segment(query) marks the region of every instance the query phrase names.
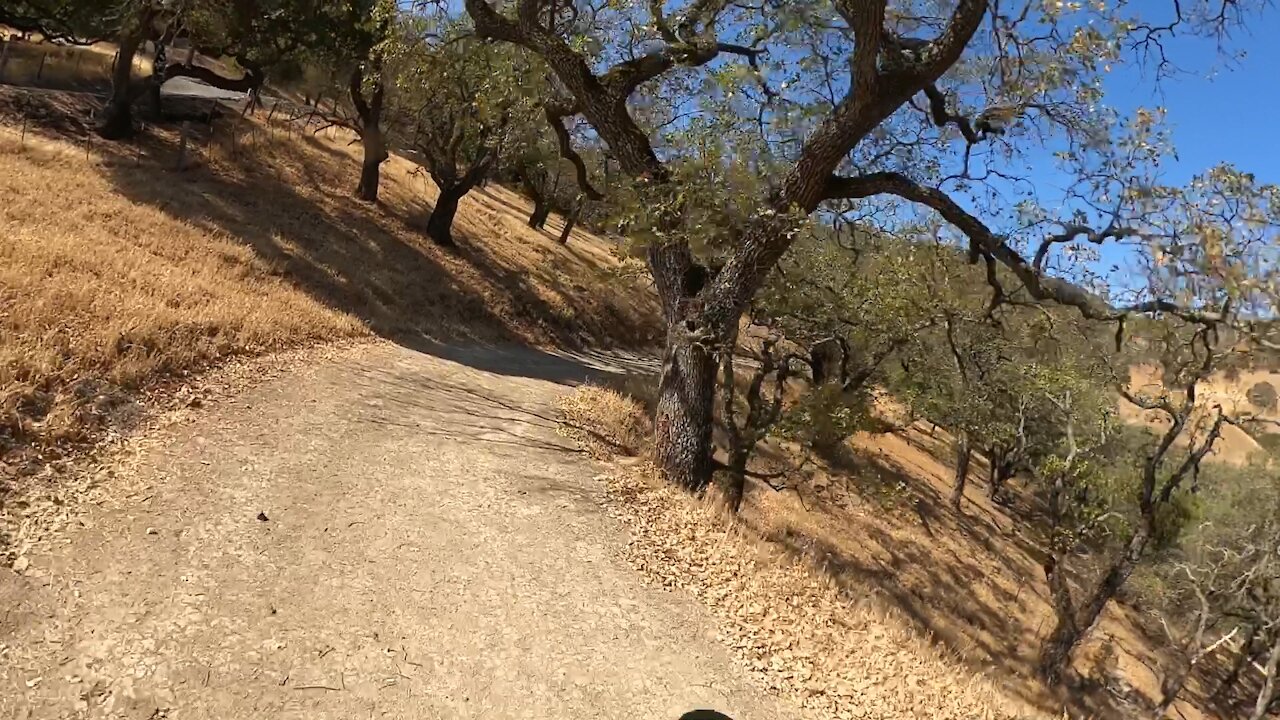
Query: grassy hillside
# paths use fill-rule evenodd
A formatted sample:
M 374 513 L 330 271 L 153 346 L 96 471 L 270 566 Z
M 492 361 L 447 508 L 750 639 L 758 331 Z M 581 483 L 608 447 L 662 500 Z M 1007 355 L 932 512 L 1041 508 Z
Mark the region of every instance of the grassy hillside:
M 658 338 L 656 301 L 641 283 L 623 278 L 609 240 L 576 230 L 568 246 L 558 245 L 559 217 L 542 233 L 524 225 L 531 204 L 515 193 L 493 185 L 464 200 L 455 233 L 463 249 L 442 252 L 421 233 L 436 190 L 411 162 L 395 157 L 385 165 L 381 206 L 365 206 L 350 199 L 360 164 L 348 136 L 302 133 L 287 122 L 225 118 L 187 140 L 186 169 L 176 170 L 181 142 L 176 128 L 152 128 L 140 145 L 107 145 L 93 138 L 83 120 L 93 102 L 88 96 L 0 89 L 0 187 L 8 198 L 0 213 L 0 473 L 0 480 L 87 445 L 137 414 L 140 399 L 225 360 L 345 339 L 385 337 L 410 345 L 423 338 L 485 343 L 644 344 Z M 1051 622 L 1041 566 L 1034 499 L 1022 495 L 1012 509 L 986 502 L 981 461 L 974 465 L 965 516 L 946 510 L 951 474 L 946 459 L 949 438 L 918 425 L 898 434 L 858 435 L 848 457 L 793 478 L 796 493 L 754 488 L 739 520 L 707 522 L 708 508 L 637 473 L 634 465 L 611 484 L 616 512 L 631 523 L 635 540 L 625 553 L 661 583 L 686 588 L 710 606 L 729 645 L 767 687 L 792 697 L 816 717 L 1033 717 L 1053 715 L 1065 698 L 1049 696 L 1031 676 L 1032 658 Z M 1132 611 L 1112 610 L 1082 656 L 1091 676 L 1112 689 L 1089 688 L 1095 716 L 1116 717 L 1126 712 L 1116 687 L 1154 694 L 1159 662 Z M 640 449 L 647 439 L 643 418 L 628 416 L 622 398 L 586 402 L 628 422 L 619 444 Z M 1259 379 L 1249 375 L 1221 393 L 1239 395 Z M 1251 438 L 1230 436 L 1231 448 L 1253 449 Z M 1193 703 L 1182 704 L 1183 717 L 1199 717 Z
M 1075 659 L 1086 686 L 1047 691 L 1035 674 L 1036 656 L 1055 619 L 1044 577 L 1044 507 L 1029 487 L 1018 488 L 1007 505 L 989 501 L 984 459 L 971 465 L 963 515 L 948 508 L 954 474 L 952 436 L 921 421 L 896 432 L 856 434 L 844 449 L 785 476 L 786 491 L 778 492 L 753 480 L 738 516 L 722 516 L 711 503 L 696 501 L 654 480 L 654 470 L 630 460 L 621 462 L 609 480 L 614 502 L 636 536 L 627 553 L 639 568 L 664 584 L 689 589 L 721 620 L 721 632 L 745 666 L 768 685 L 820 717 L 840 717 L 839 711 L 860 707 L 876 718 L 1061 718 L 1064 706 L 1073 718 L 1141 717 L 1144 700 L 1158 696 L 1167 640 L 1155 620 L 1144 616 L 1136 592 L 1110 607 Z M 581 388 L 562 403 L 568 434 L 603 454 L 610 452 L 579 427 L 612 438 L 615 447 L 634 447 L 645 403 L 637 402 L 629 413 L 622 398 L 608 390 Z M 1198 676 L 1188 684 L 1175 716 L 1190 719 L 1219 717 L 1204 700 L 1215 685 Z M 770 443 L 761 450 L 761 473 L 796 466 L 795 447 Z M 643 398 L 644 387 L 632 382 L 626 389 Z M 1081 557 L 1076 561 L 1086 574 L 1091 562 Z
M 557 244 L 558 217 L 541 233 L 524 225 L 530 206 L 522 197 L 495 185 L 474 193 L 463 202 L 455 232 L 463 248 L 455 254 L 437 249 L 421 232 L 436 190 L 412 163 L 396 156 L 385 165 L 381 206 L 367 206 L 350 199 L 360 165 L 345 136 L 300 134 L 285 124 L 225 117 L 189 141 L 185 170 L 175 170 L 181 141 L 175 128 L 152 128 L 139 146 L 106 144 L 91 136 L 84 122 L 94 102 L 89 96 L 0 88 L 0 190 L 6 199 L 0 217 L 0 454 L 11 473 L 92 442 L 106 428 L 134 414 L 140 394 L 229 358 L 346 338 L 382 336 L 409 343 L 420 337 L 487 342 L 638 344 L 655 337 L 655 306 L 650 294 L 618 276 L 610 242 L 578 230 L 566 247 Z

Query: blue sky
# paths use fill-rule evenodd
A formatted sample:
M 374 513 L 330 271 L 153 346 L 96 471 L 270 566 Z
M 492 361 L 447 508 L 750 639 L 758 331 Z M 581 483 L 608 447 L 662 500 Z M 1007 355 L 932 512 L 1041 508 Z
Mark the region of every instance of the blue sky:
M 1169 53 L 1185 71 L 1180 77 L 1163 81 L 1157 90 L 1150 72 L 1143 73 L 1133 65 L 1110 77 L 1108 92 L 1110 102 L 1125 111 L 1140 106 L 1164 105 L 1167 110 L 1180 160 L 1170 166 L 1170 181 L 1183 182 L 1202 169 L 1227 161 L 1255 174 L 1261 182 L 1280 183 L 1280 143 L 1276 139 L 1276 120 L 1280 106 L 1280 12 L 1269 11 L 1233 33 L 1225 45 L 1246 54 L 1242 59 L 1224 59 L 1213 40 L 1180 37 L 1168 45 Z
M 1215 39 L 1181 36 L 1165 42 L 1167 56 L 1181 68 L 1175 76 L 1157 80 L 1154 68 L 1134 64 L 1120 65 L 1107 79 L 1105 102 L 1127 116 L 1136 108 L 1163 106 L 1166 110 L 1166 125 L 1171 128 L 1178 159 L 1161 163 L 1163 183 L 1183 185 L 1197 174 L 1224 162 L 1254 174 L 1261 183 L 1280 184 L 1280 138 L 1276 120 L 1280 115 L 1280 35 L 1280 8 L 1268 8 L 1264 13 L 1252 15 L 1246 27 L 1236 28 L 1220 47 Z M 1030 153 L 1028 175 L 1036 187 L 1036 195 L 1047 208 L 1061 202 L 1061 188 L 1073 179 L 1058 171 L 1047 151 Z M 1091 264 L 1094 271 L 1109 277 L 1113 286 L 1127 286 L 1125 270 L 1130 249 L 1109 242 L 1101 248 L 1099 262 Z M 1108 268 L 1119 266 L 1120 275 L 1111 274 Z

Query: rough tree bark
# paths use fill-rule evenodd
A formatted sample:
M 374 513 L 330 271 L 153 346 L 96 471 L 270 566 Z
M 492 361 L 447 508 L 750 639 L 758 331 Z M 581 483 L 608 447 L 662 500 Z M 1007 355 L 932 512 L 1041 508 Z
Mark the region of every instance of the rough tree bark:
M 98 134 L 103 138 L 109 140 L 119 140 L 131 138 L 134 133 L 132 109 L 133 96 L 132 87 L 132 72 L 134 57 L 145 39 L 146 23 L 139 23 L 139 27 L 132 27 L 121 34 L 118 46 L 118 56 L 112 72 L 112 84 L 111 93 L 103 109 L 97 129 Z
M 956 440 L 956 462 L 954 486 L 950 501 L 953 510 L 960 512 L 962 507 L 972 456 L 972 450 L 968 433 L 962 430 L 957 433 Z
M 668 324 L 667 337 L 655 417 L 655 453 L 657 463 L 668 479 L 693 492 L 702 492 L 709 484 L 713 470 L 711 441 L 713 419 L 711 410 L 716 388 L 715 374 L 716 362 L 713 346 L 697 333 L 698 328 L 677 320 Z
M 384 131 L 381 127 L 385 89 L 381 74 L 382 68 L 382 56 L 375 56 L 369 63 L 373 72 L 373 85 L 370 98 L 366 101 L 365 94 L 365 77 L 363 64 L 358 64 L 352 73 L 349 84 L 350 97 L 357 116 L 363 156 L 360 179 L 355 192 L 356 197 L 367 202 L 377 202 L 380 182 L 380 165 L 389 158 Z
M 452 248 L 456 247 L 456 243 L 452 237 L 451 228 L 459 206 L 460 201 L 471 188 L 460 183 L 455 185 L 441 187 L 437 199 L 427 223 L 426 231 L 431 240 L 443 247 Z

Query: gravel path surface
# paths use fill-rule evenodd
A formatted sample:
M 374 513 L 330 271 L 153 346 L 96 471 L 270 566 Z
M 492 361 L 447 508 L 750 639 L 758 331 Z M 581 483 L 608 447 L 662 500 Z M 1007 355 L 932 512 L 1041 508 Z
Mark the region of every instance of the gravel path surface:
M 551 403 L 567 386 L 622 359 L 565 358 L 531 350 L 472 350 L 434 346 L 426 352 L 382 344 L 355 356 L 265 382 L 235 399 L 200 410 L 196 420 L 151 439 L 136 470 L 110 481 L 119 487 L 48 552 L 22 559 L 20 574 L 0 568 L 0 717 L 35 718 L 480 718 L 675 718 L 693 708 L 714 708 L 740 720 L 782 718 L 775 703 L 750 687 L 715 640 L 711 622 L 691 598 L 646 586 L 618 556 L 626 535 L 602 510 L 593 464 L 557 433 Z

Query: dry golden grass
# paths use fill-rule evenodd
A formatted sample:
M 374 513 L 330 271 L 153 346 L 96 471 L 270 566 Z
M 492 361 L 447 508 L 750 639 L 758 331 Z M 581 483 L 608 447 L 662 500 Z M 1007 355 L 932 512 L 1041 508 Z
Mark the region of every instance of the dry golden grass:
M 374 208 L 350 199 L 360 164 L 346 138 L 286 132 L 286 128 L 223 118 L 209 135 L 191 137 L 188 170 L 174 171 L 179 142 L 176 131 L 152 128 L 138 146 L 105 144 L 87 133 L 88 96 L 0 89 L 0 190 L 7 199 L 0 215 L 0 456 L 14 469 L 96 439 L 144 393 L 230 357 L 375 334 L 410 344 L 421 338 L 498 342 L 640 344 L 655 336 L 656 307 L 650 294 L 617 277 L 609 243 L 578 230 L 567 247 L 555 242 L 559 219 L 544 233 L 524 226 L 528 205 L 520 196 L 494 186 L 466 198 L 454 229 L 462 250 L 440 251 L 417 230 L 429 209 L 435 189 L 399 156 L 384 165 L 383 203 Z M 26 142 L 20 141 L 19 116 L 33 118 Z
M 1129 692 L 1151 699 L 1159 693 L 1160 641 L 1149 637 L 1134 610 L 1115 602 L 1077 655 L 1076 668 L 1093 688 L 1060 694 L 1047 692 L 1034 675 L 1039 646 L 1052 627 L 1054 616 L 1044 581 L 1040 511 L 1033 497 L 1015 491 L 1013 507 L 992 503 L 986 495 L 985 462 L 979 457 L 971 469 L 963 514 L 958 516 L 948 507 L 954 471 L 950 461 L 951 437 L 917 423 L 898 433 L 861 433 L 852 440 L 850 456 L 839 464 L 820 464 L 816 471 L 793 479 L 799 492 L 775 493 L 761 486 L 748 494 L 741 520 L 757 534 L 821 570 L 848 593 L 875 592 L 949 656 L 953 664 L 1000 681 L 1005 695 L 1051 714 L 1067 708 L 1077 717 L 1118 717 L 1140 712 L 1141 699 L 1124 696 Z M 1177 708 L 1183 718 L 1210 717 L 1197 704 L 1200 690 L 1194 682 Z M 1076 570 L 1089 566 L 1089 559 L 1076 559 Z
M 1045 715 L 1003 692 L 999 679 L 972 672 L 920 632 L 893 605 L 858 589 L 843 589 L 822 570 L 769 542 L 762 542 L 754 530 L 721 513 L 714 501 L 698 501 L 652 479 L 652 467 L 625 469 L 607 478 L 612 513 L 624 521 L 632 534 L 624 554 L 637 568 L 665 587 L 685 589 L 704 603 L 718 621 L 720 636 L 741 663 L 765 687 L 793 703 L 808 718 L 955 718 L 1033 718 Z
M 719 620 L 722 639 L 765 687 L 784 696 L 812 718 L 1024 718 L 1040 716 L 1036 709 L 1003 688 L 1001 676 L 972 671 L 951 651 L 922 630 L 891 601 L 867 592 L 868 585 L 845 585 L 818 559 L 761 533 L 758 524 L 724 515 L 715 499 L 700 501 L 654 480 L 654 469 L 646 464 L 618 469 L 607 477 L 612 513 L 624 521 L 633 535 L 624 554 L 638 568 L 665 587 L 686 589 L 701 600 Z M 572 391 L 559 403 L 569 434 L 598 456 L 608 456 L 611 447 L 631 443 L 651 429 L 642 403 L 613 390 L 587 386 Z M 766 499 L 753 492 L 755 506 Z
M 1036 653 L 1054 618 L 1044 585 L 1034 500 L 1020 495 L 1013 509 L 992 503 L 986 498 L 981 459 L 975 464 L 963 516 L 956 516 L 948 506 L 953 471 L 946 459 L 951 438 L 917 424 L 898 434 L 858 434 L 842 462 L 818 462 L 815 470 L 787 478 L 796 490 L 779 493 L 753 482 L 739 517 L 724 518 L 712 500 L 698 502 L 651 479 L 652 469 L 621 468 L 608 480 L 618 513 L 636 535 L 627 553 L 636 564 L 668 585 L 688 588 L 722 618 L 725 638 L 765 683 L 812 711 L 812 717 L 1055 717 L 1069 709 L 1073 717 L 1118 717 L 1141 711 L 1125 691 L 1151 698 L 1158 692 L 1161 660 L 1134 609 L 1114 605 L 1077 658 L 1077 669 L 1095 686 L 1087 691 L 1047 692 L 1034 676 Z M 594 389 L 572 393 L 561 406 L 570 421 L 614 438 L 631 425 L 616 418 L 642 412 L 639 401 Z M 1204 690 L 1194 681 L 1177 711 L 1185 718 L 1213 717 L 1198 706 Z M 792 448 L 762 447 L 761 470 L 777 470 Z M 597 455 L 607 455 L 610 448 L 570 431 Z
M 591 385 L 584 385 L 559 399 L 557 406 L 564 420 L 563 433 L 578 442 L 595 457 L 608 458 L 620 452 L 630 456 L 646 456 L 651 445 L 653 429 L 650 417 L 641 403 L 630 397 L 612 389 Z

